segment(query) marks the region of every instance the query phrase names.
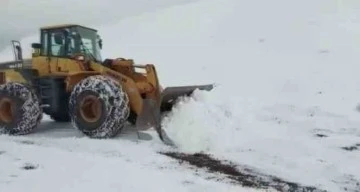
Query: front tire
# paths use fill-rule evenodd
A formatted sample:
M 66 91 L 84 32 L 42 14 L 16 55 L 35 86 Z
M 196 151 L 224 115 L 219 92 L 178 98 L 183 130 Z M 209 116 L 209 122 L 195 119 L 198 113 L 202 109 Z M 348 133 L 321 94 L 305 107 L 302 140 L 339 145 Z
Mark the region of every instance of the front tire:
M 40 106 L 40 102 L 37 96 L 33 90 L 27 85 L 20 83 L 12 82 L 0 85 L 0 129 L 1 133 L 13 135 L 24 135 L 29 133 L 33 131 L 39 124 L 42 118 L 42 110 Z
M 91 76 L 80 81 L 74 88 L 69 99 L 69 112 L 71 120 L 75 128 L 76 128 L 91 138 L 108 138 L 117 135 L 125 125 L 130 112 L 128 103 L 129 101 L 127 94 L 121 87 L 121 86 L 114 81 L 106 77 L 99 75 Z

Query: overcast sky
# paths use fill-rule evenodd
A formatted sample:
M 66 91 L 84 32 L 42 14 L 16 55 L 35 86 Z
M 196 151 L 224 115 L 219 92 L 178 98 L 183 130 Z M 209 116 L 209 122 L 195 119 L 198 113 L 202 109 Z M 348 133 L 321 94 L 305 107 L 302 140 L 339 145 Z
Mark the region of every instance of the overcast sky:
M 0 0 L 0 50 L 9 45 L 11 39 L 20 39 L 28 35 L 38 33 L 39 28 L 44 25 L 53 25 L 67 23 L 75 23 L 85 25 L 97 25 L 101 23 L 114 22 L 124 17 L 138 14 L 147 11 L 152 11 L 158 8 L 174 5 L 180 3 L 184 3 L 197 0 L 102 0 L 98 1 L 90 0 L 83 1 L 67 0 Z

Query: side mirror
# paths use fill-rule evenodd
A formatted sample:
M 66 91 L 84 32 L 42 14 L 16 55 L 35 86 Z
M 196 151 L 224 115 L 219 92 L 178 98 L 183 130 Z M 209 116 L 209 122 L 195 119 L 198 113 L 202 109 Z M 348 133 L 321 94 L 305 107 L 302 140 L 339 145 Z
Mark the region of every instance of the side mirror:
M 102 49 L 103 45 L 103 41 L 100 36 L 101 35 L 97 34 L 97 39 L 96 37 L 98 44 L 99 48 Z
M 102 49 L 103 45 L 103 42 L 101 38 L 98 42 L 99 44 L 100 49 Z

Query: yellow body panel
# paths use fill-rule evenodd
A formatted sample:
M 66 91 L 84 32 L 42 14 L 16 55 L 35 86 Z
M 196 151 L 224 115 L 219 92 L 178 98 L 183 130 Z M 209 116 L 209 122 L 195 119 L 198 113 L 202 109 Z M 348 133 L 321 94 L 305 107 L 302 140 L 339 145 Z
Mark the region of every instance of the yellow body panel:
M 128 94 L 130 107 L 133 112 L 137 114 L 141 113 L 143 105 L 143 99 L 141 94 L 145 94 L 146 98 L 150 98 L 156 100 L 156 102 L 160 102 L 160 91 L 156 73 L 153 65 L 145 65 L 141 67 L 145 69 L 145 74 L 136 73 L 133 69 L 133 61 L 120 59 L 115 61 L 111 68 L 106 67 L 98 63 L 79 61 L 73 59 L 53 57 L 49 58 L 43 56 L 33 57 L 32 64 L 32 68 L 37 70 L 39 72 L 39 76 L 67 76 L 66 80 L 67 91 L 71 92 L 74 86 L 83 79 L 92 75 L 103 75 L 113 79 L 118 82 L 123 87 L 124 91 Z
M 8 69 L 10 70 L 5 70 L 4 72 L 5 82 L 12 82 L 25 83 L 27 82 L 25 78 L 18 72 L 13 69 Z
M 61 58 L 53 57 L 49 58 L 49 57 L 40 56 L 38 57 L 34 57 L 32 61 L 32 68 L 38 70 L 40 76 L 43 76 L 55 73 L 66 73 L 82 71 L 81 64 L 73 60 L 65 58 Z
M 93 62 L 91 64 L 91 69 L 92 69 L 106 76 L 115 80 L 120 83 L 126 93 L 128 94 L 129 98 L 129 102 L 131 110 L 137 114 L 140 114 L 142 110 L 143 104 L 143 100 L 140 94 L 139 89 L 135 81 L 128 76 L 125 75 L 121 73 Z
M 50 72 L 50 67 L 48 63 L 48 58 L 46 57 L 33 57 L 32 60 L 32 68 L 37 69 L 38 71 L 39 76 L 44 76 L 49 74 Z

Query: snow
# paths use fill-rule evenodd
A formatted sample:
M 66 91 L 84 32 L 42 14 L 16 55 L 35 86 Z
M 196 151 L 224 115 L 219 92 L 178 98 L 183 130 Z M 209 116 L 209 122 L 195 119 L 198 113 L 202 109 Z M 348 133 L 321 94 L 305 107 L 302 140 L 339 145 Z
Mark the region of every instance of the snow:
M 102 190 L 111 192 L 120 191 L 170 191 L 168 190 L 180 191 L 253 191 L 250 189 L 246 189 L 242 190 L 242 188 L 204 179 L 193 174 L 189 171 L 184 170 L 180 170 L 168 159 L 163 156 L 158 155 L 151 150 L 151 146 L 143 145 L 137 145 L 135 142 L 115 141 L 96 142 L 85 138 L 78 139 L 69 137 L 55 139 L 49 134 L 50 139 L 46 138 L 33 138 L 35 139 L 1 137 L 0 143 L 6 151 L 0 159 L 1 166 L 0 181 L 0 191 L 7 191 L 20 192 L 26 189 L 30 191 L 89 191 L 89 192 Z M 35 166 L 37 169 L 24 171 L 20 168 L 29 164 Z M 165 168 L 164 164 L 170 166 Z
M 343 1 L 339 0 L 297 1 L 276 0 L 272 1 L 255 0 L 251 1 L 235 0 L 201 0 L 194 2 L 125 18 L 116 23 L 97 26 L 104 40 L 103 57 L 131 57 L 138 63 L 152 63 L 156 64 L 161 83 L 165 86 L 216 83 L 216 87 L 211 92 L 197 91 L 189 98 L 182 98 L 171 113 L 164 119 L 163 126 L 182 152 L 206 152 L 241 165 L 249 166 L 264 173 L 278 176 L 297 183 L 316 186 L 329 191 L 360 191 L 360 155 L 359 150 L 349 151 L 342 148 L 360 145 L 359 113 L 357 109 L 360 95 L 358 69 L 360 45 L 358 35 L 360 30 L 359 15 L 360 2 L 353 0 Z M 162 145 L 153 130 L 142 133 L 143 140 L 137 142 L 135 133 L 129 131 L 112 140 L 91 140 L 64 125 L 59 125 L 46 120 L 37 133 L 24 137 L 14 137 L 2 136 L 0 140 L 0 151 L 5 151 L 0 157 L 1 169 L 6 171 L 0 173 L 0 191 L 22 191 L 25 187 L 37 191 L 55 190 L 62 191 L 93 191 L 101 189 L 108 191 L 132 190 L 221 191 L 252 191 L 229 183 L 206 180 L 208 173 L 201 173 L 198 177 L 190 169 L 156 153 L 170 148 Z M 18 168 L 27 162 L 39 164 L 39 168 L 26 173 Z M 38 35 L 31 35 L 22 41 L 24 47 L 37 39 Z M 11 59 L 10 48 L 0 54 L 1 58 Z M 35 144 L 24 145 L 21 140 L 29 140 Z M 31 50 L 27 49 L 25 53 L 30 56 Z
M 349 121 L 344 117 L 322 111 L 317 108 L 303 108 L 288 104 L 264 105 L 259 102 L 255 102 L 248 100 L 238 100 L 232 99 L 220 100 L 221 96 L 215 96 L 217 92 L 207 93 L 200 92 L 195 94 L 194 98 L 179 104 L 170 117 L 164 122 L 169 134 L 183 151 L 188 152 L 206 151 L 219 157 L 260 169 L 263 172 L 309 185 L 318 185 L 331 191 L 337 191 L 339 186 L 348 186 L 344 183 L 339 184 L 332 181 L 340 182 L 350 177 L 359 178 L 358 160 L 360 154 L 346 151 L 340 148 L 359 143 L 359 131 L 356 127 L 356 122 Z M 323 134 L 329 136 L 326 138 L 318 138 L 315 134 Z M 350 184 L 350 188 L 358 187 L 355 182 Z

